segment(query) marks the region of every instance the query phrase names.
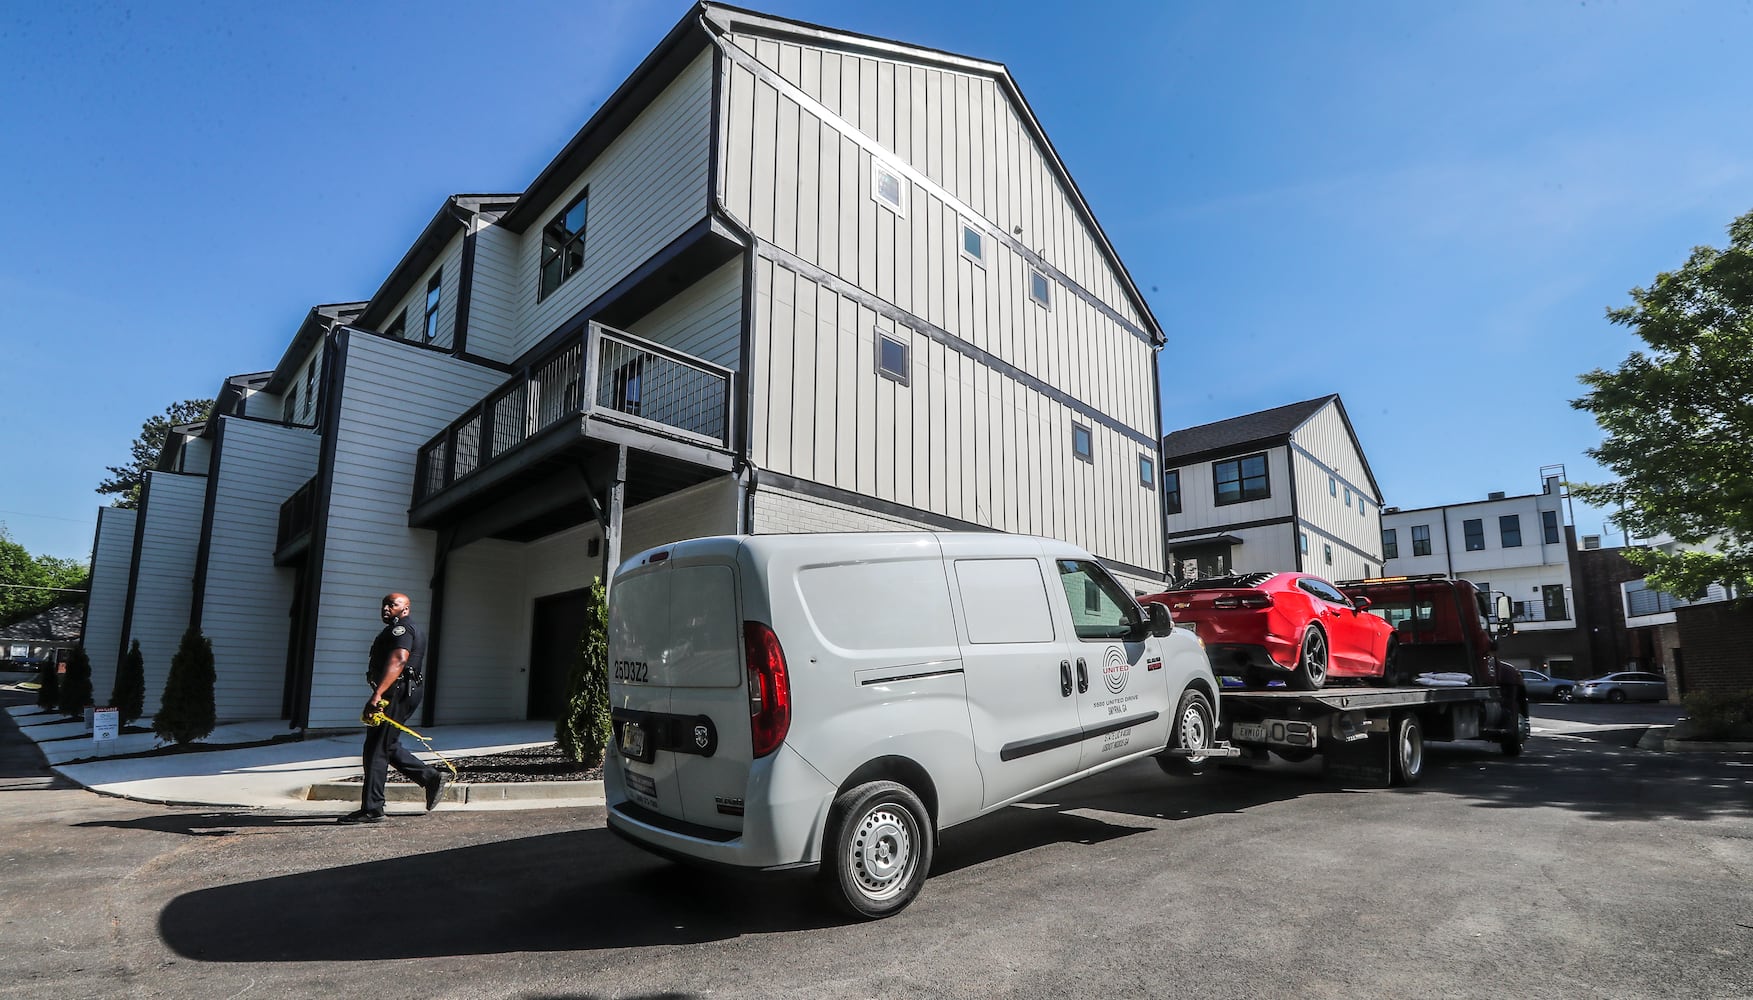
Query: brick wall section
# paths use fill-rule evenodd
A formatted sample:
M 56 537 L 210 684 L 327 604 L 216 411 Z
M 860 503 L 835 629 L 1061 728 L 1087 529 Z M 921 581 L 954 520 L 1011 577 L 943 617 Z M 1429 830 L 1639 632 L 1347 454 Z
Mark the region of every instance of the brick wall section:
M 1642 667 L 1656 668 L 1649 660 L 1649 641 L 1637 642 L 1626 628 L 1621 583 L 1642 578 L 1644 574 L 1625 559 L 1620 548 L 1591 550 L 1573 550 L 1573 592 L 1577 605 L 1577 623 L 1584 640 L 1578 645 L 1587 649 L 1587 660 L 1578 660 L 1581 678 L 1629 668 L 1630 660 L 1638 659 Z
M 1676 623 L 1681 647 L 1684 651 L 1680 679 L 1681 693 L 1753 691 L 1753 602 L 1744 600 L 1685 607 L 1676 610 Z

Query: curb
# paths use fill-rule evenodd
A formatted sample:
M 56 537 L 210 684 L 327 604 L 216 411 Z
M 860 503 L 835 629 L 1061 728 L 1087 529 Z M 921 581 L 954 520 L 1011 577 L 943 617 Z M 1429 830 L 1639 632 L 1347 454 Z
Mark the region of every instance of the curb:
M 1753 743 L 1745 742 L 1713 742 L 1667 738 L 1663 742 L 1663 749 L 1672 752 L 1727 752 L 1732 753 L 1753 752 Z
M 604 800 L 604 793 L 602 780 L 588 781 L 557 781 L 506 783 L 453 783 L 447 786 L 439 801 L 460 805 L 475 803 L 542 800 L 555 801 Z M 308 801 L 358 801 L 363 787 L 359 782 L 330 782 L 313 784 L 307 787 L 301 797 Z M 424 803 L 424 790 L 418 785 L 393 783 L 386 785 L 385 798 L 388 802 L 411 802 Z

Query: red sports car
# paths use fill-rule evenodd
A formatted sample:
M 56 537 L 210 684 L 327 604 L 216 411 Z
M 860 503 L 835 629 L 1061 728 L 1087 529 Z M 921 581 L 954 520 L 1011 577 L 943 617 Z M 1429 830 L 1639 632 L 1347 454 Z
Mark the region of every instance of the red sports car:
M 1329 678 L 1354 677 L 1385 683 L 1395 676 L 1394 663 L 1397 652 L 1393 628 L 1383 618 L 1366 612 L 1370 602 L 1366 597 L 1353 601 L 1326 580 L 1309 574 L 1287 572 L 1248 574 L 1201 579 L 1140 600 L 1167 605 L 1176 623 L 1191 624 L 1204 644 L 1215 673 L 1240 677 L 1248 687 L 1262 687 L 1274 679 L 1282 679 L 1288 686 L 1303 690 L 1319 690 Z

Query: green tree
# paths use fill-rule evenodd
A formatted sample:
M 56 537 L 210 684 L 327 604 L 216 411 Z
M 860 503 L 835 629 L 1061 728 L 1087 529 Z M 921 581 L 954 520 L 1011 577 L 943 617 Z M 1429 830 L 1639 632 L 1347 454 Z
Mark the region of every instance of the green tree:
M 163 414 L 151 417 L 144 422 L 141 433 L 131 445 L 131 460 L 122 467 L 107 467 L 110 476 L 96 487 L 97 493 L 117 495 L 112 505 L 119 508 L 137 508 L 145 473 L 153 469 L 164 447 L 171 427 L 204 419 L 212 408 L 213 399 L 193 399 L 170 404 Z
M 178 651 L 172 659 L 160 708 L 153 721 L 153 729 L 160 739 L 186 744 L 210 735 L 216 724 L 215 689 L 215 668 L 211 642 L 194 627 L 184 632 Z
M 59 699 L 59 685 L 58 664 L 54 662 L 45 662 L 41 669 L 38 679 L 40 685 L 37 695 L 36 703 L 40 708 L 53 711 L 58 709 Z
M 1631 329 L 1646 344 L 1611 372 L 1597 369 L 1579 377 L 1590 390 L 1571 405 L 1593 414 L 1604 433 L 1604 443 L 1587 453 L 1619 476 L 1615 483 L 1575 485 L 1575 494 L 1592 505 L 1624 510 L 1619 522 L 1634 535 L 1669 534 L 1684 544 L 1713 541 L 1718 553 L 1690 551 L 1671 556 L 1644 550 L 1627 551 L 1627 558 L 1646 571 L 1653 586 L 1680 596 L 1692 596 L 1715 582 L 1753 590 L 1753 211 L 1733 221 L 1727 248 L 1696 247 L 1680 269 L 1658 274 L 1650 288 L 1633 288 L 1630 305 L 1608 310 L 1609 321 Z
M 0 524 L 0 585 L 0 619 L 0 624 L 7 624 L 35 614 L 55 604 L 77 599 L 77 595 L 69 592 L 84 589 L 88 583 L 86 566 L 72 559 L 47 556 L 34 556 L 11 538 L 4 524 Z
M 145 682 L 143 656 L 139 641 L 134 639 L 113 684 L 109 705 L 118 709 L 118 723 L 125 726 L 139 719 L 143 712 Z
M 560 750 L 573 760 L 591 768 L 602 764 L 612 732 L 608 691 L 608 658 L 606 590 L 599 578 L 592 584 L 586 625 L 569 678 L 566 707 L 556 724 L 556 739 Z
M 66 672 L 60 679 L 58 698 L 58 709 L 63 715 L 82 717 L 85 707 L 92 703 L 92 675 L 90 662 L 82 647 L 75 647 L 68 657 Z

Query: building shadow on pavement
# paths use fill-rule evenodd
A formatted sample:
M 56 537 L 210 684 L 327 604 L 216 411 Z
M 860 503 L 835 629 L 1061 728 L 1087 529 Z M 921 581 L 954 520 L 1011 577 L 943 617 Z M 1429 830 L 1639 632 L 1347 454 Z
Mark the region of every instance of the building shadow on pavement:
M 90 821 L 72 825 L 77 828 L 110 828 L 120 830 L 152 832 L 205 837 L 230 836 L 254 829 L 279 829 L 334 826 L 336 816 L 332 814 L 271 815 L 240 811 L 232 812 L 170 813 L 136 817 L 131 819 Z

